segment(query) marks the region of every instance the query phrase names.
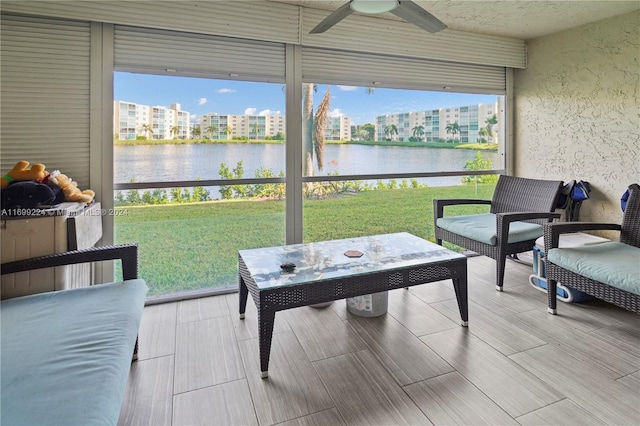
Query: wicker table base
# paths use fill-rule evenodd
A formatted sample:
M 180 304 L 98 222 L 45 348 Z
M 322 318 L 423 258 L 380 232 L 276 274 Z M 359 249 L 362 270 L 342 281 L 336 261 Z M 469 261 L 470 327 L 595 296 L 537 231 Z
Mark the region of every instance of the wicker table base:
M 260 362 L 262 377 L 267 377 L 275 315 L 277 311 L 389 290 L 449 279 L 453 282 L 463 326 L 468 326 L 467 285 L 467 272 L 466 257 L 407 233 L 401 233 L 358 238 L 239 251 L 239 308 L 240 318 L 244 318 L 248 294 L 252 296 L 258 312 Z M 345 247 L 362 251 L 365 255 L 358 259 L 349 259 L 343 255 Z M 294 263 L 297 268 L 292 272 L 281 271 L 280 265 L 284 263 Z

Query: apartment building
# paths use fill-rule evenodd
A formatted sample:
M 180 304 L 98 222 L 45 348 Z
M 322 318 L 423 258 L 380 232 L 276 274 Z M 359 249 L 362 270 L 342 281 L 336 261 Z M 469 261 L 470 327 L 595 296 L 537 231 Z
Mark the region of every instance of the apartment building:
M 124 140 L 133 140 L 140 135 L 146 135 L 145 126 L 150 124 L 150 110 L 148 106 L 133 103 L 125 101 L 114 101 L 114 129 L 116 138 Z
M 170 133 L 172 137 L 176 137 L 179 139 L 187 139 L 191 137 L 190 124 L 190 113 L 186 111 L 181 111 L 181 105 L 176 103 L 171 105 L 170 110 L 173 115 L 173 122 L 170 128 Z M 174 128 L 173 135 L 171 129 Z
M 419 138 L 423 141 L 430 142 L 441 140 L 454 140 L 462 142 L 479 142 L 482 138 L 491 141 L 497 137 L 498 124 L 492 125 L 493 135 L 481 136 L 480 129 L 486 126 L 486 120 L 494 116 L 499 117 L 499 106 L 497 102 L 488 104 L 477 104 L 447 108 L 442 108 L 431 110 L 377 116 L 375 121 L 376 131 L 375 136 L 378 141 L 389 139 L 395 141 L 408 141 L 413 137 Z M 457 123 L 460 129 L 455 133 L 447 133 L 447 125 Z
M 200 126 L 202 135 L 214 139 L 227 139 L 235 137 L 246 137 L 250 139 L 264 139 L 268 136 L 272 138 L 280 134 L 284 135 L 286 131 L 286 121 L 285 116 L 276 114 L 268 115 L 219 115 L 216 113 L 209 113 L 201 116 Z M 328 117 L 325 129 L 325 136 L 327 140 L 351 140 L 351 118 L 344 116 L 339 116 L 335 117 Z
M 133 140 L 140 136 L 158 140 L 178 138 L 179 139 L 188 139 L 190 136 L 190 129 L 189 125 L 190 117 L 190 113 L 186 111 L 182 111 L 180 104 L 173 104 L 168 108 L 161 106 L 152 106 L 136 104 L 131 102 L 123 101 L 114 101 L 114 126 L 115 136 L 122 140 Z
M 336 140 L 351 141 L 351 120 L 349 116 L 339 115 L 341 116 L 328 117 L 326 127 L 325 136 L 326 140 Z
M 203 136 L 213 139 L 229 139 L 235 137 L 246 137 L 250 139 L 265 139 L 266 136 L 275 137 L 278 133 L 285 134 L 285 118 L 281 115 L 229 115 L 227 114 L 219 115 L 215 112 L 202 115 L 200 121 L 200 128 Z

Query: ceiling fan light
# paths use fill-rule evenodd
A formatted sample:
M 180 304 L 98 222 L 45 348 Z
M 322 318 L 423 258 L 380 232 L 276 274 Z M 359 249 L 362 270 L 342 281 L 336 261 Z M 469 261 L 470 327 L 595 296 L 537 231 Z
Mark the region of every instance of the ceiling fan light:
M 381 13 L 388 12 L 394 9 L 398 6 L 398 0 L 352 0 L 350 3 L 350 8 L 357 12 L 369 14 L 376 14 Z

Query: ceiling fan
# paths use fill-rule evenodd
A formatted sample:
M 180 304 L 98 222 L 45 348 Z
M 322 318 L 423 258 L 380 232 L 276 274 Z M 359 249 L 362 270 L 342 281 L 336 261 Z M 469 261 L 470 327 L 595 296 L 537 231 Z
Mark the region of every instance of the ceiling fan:
M 431 33 L 435 33 L 447 28 L 447 25 L 418 5 L 412 1 L 406 0 L 350 0 L 328 16 L 309 32 L 315 34 L 324 32 L 354 12 L 370 14 L 375 14 L 389 12 Z

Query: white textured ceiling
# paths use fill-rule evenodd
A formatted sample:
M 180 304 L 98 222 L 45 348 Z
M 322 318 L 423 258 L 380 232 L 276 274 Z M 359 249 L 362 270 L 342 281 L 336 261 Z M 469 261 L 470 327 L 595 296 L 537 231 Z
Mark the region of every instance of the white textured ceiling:
M 577 1 L 571 0 L 553 1 L 537 0 L 533 1 L 513 0 L 490 1 L 478 0 L 463 0 L 429 1 L 415 0 L 416 3 L 447 24 L 449 28 L 457 30 L 510 37 L 527 40 L 539 37 L 625 13 L 640 9 L 640 0 L 621 1 Z M 348 1 L 298 0 L 268 0 L 326 10 L 328 14 Z M 385 19 L 400 20 L 396 16 L 386 13 L 377 16 Z

